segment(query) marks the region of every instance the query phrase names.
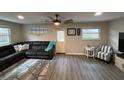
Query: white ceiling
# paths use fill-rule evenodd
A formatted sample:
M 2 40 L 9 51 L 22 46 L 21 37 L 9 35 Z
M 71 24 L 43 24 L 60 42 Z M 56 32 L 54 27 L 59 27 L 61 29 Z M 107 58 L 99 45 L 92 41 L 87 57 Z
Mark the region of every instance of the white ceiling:
M 105 21 L 109 21 L 123 17 L 124 17 L 124 12 L 105 12 L 100 16 L 94 16 L 94 13 L 96 12 L 0 12 L 0 19 L 3 20 L 14 22 L 24 24 L 30 24 L 43 23 L 46 21 L 44 20 L 49 20 L 48 16 L 49 17 L 54 17 L 55 14 L 59 14 L 62 18 L 64 20 L 69 19 L 73 19 L 75 23 L 76 22 L 90 22 Z M 17 18 L 17 15 L 22 15 L 24 16 L 24 20 L 21 20 Z

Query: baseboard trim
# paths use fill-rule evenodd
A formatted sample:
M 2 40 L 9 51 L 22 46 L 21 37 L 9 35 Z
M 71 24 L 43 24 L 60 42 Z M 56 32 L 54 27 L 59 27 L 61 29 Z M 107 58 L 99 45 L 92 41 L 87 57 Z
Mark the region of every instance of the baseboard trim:
M 85 53 L 66 53 L 66 55 L 85 55 Z

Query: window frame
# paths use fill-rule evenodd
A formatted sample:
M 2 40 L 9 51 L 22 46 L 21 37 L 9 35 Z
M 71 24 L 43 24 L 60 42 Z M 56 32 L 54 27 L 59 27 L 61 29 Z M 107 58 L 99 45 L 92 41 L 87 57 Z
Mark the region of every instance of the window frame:
M 89 41 L 101 40 L 101 31 L 102 31 L 101 27 L 87 27 L 85 28 L 81 28 L 81 36 L 82 40 Z M 99 38 L 97 39 L 98 38 L 92 39 L 87 39 L 83 37 L 83 33 L 82 29 L 99 29 Z
M 0 46 L 3 46 L 11 44 L 11 40 L 12 42 L 11 37 L 11 27 L 7 26 L 0 25 L 0 28 L 8 28 L 9 30 L 9 35 L 5 35 L 8 36 L 9 36 L 9 42 L 4 44 L 1 44 Z

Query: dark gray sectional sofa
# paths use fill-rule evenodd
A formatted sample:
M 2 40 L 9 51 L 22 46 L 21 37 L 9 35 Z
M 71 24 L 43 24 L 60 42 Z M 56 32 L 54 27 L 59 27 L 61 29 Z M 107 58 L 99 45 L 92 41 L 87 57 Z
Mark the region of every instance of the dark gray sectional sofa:
M 0 48 L 0 71 L 1 71 L 8 67 L 17 62 L 21 59 L 26 58 L 31 58 L 46 59 L 52 59 L 55 53 L 55 44 L 49 51 L 45 51 L 45 49 L 48 45 L 50 41 L 29 41 L 27 42 L 21 42 L 5 46 L 1 47 Z M 29 44 L 29 50 L 22 51 L 18 52 L 15 51 L 14 46 L 14 45 L 18 45 L 16 44 Z

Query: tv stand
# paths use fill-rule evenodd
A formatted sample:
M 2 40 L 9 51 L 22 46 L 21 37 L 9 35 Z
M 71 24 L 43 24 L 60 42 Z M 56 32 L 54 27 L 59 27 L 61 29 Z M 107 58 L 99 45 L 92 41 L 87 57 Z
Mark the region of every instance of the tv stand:
M 115 63 L 116 67 L 117 67 L 124 72 L 124 54 L 121 54 L 119 53 L 115 55 Z

